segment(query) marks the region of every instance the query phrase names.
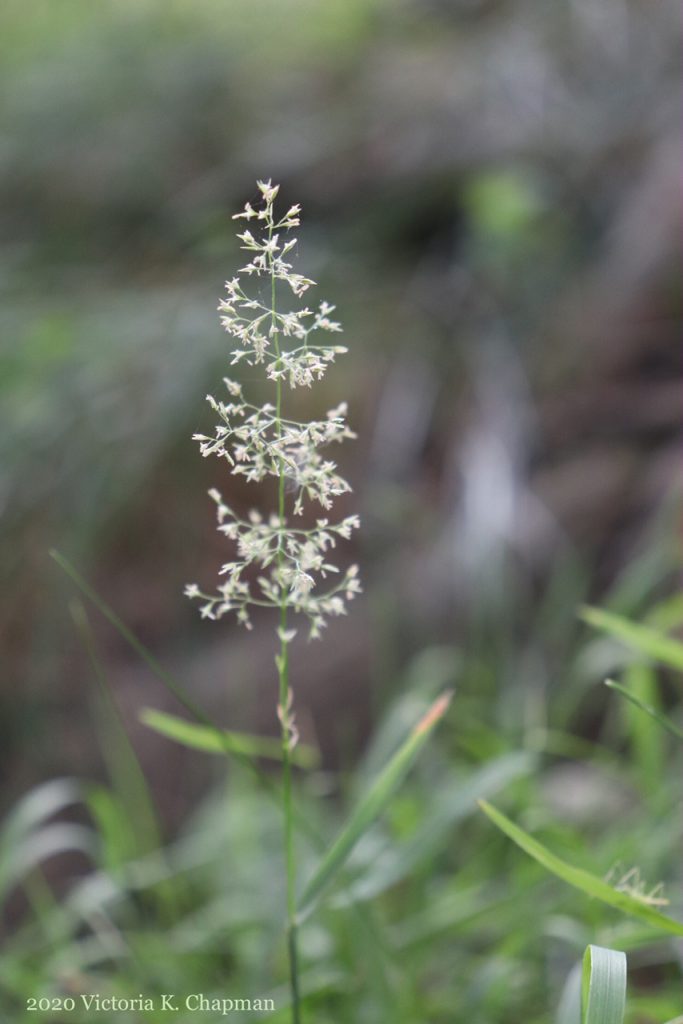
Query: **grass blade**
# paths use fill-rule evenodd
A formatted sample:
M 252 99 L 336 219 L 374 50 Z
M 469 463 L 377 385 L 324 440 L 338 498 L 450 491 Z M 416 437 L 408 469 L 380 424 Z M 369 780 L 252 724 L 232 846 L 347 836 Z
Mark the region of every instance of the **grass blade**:
M 644 712 L 637 702 L 660 715 L 662 711 L 659 691 L 658 668 L 653 664 L 638 660 L 625 667 L 622 686 L 635 700 L 619 701 L 623 729 L 629 741 L 632 759 L 639 785 L 648 803 L 659 793 L 661 779 L 666 775 L 666 762 L 667 746 L 662 740 L 660 725 L 652 714 Z
M 445 784 L 441 792 L 435 794 L 412 837 L 399 844 L 393 844 L 378 855 L 373 851 L 372 860 L 353 882 L 335 897 L 332 906 L 339 907 L 372 899 L 406 879 L 437 854 L 459 823 L 471 814 L 476 813 L 478 799 L 491 797 L 512 782 L 529 774 L 535 763 L 535 757 L 526 752 L 514 752 L 505 754 L 473 771 L 468 777 L 449 776 L 444 779 Z
M 677 670 L 683 670 L 683 643 L 647 626 L 635 623 L 617 614 L 590 606 L 585 606 L 581 609 L 580 616 L 584 622 L 620 640 L 633 649 Z
M 50 858 L 66 853 L 77 851 L 91 857 L 95 855 L 97 844 L 95 834 L 91 828 L 66 822 L 54 822 L 31 831 L 23 839 L 21 843 L 14 846 L 8 851 L 3 851 L 2 859 L 0 863 L 0 899 L 4 899 L 8 891 L 35 868 Z
M 324 857 L 304 890 L 299 904 L 298 915 L 300 920 L 309 913 L 322 891 L 337 873 L 360 838 L 383 811 L 414 762 L 437 723 L 441 720 L 449 705 L 452 693 L 445 693 L 436 701 L 413 729 L 408 738 L 391 759 L 359 802 L 341 832 Z
M 82 788 L 72 779 L 56 779 L 38 786 L 21 799 L 0 826 L 0 900 L 4 899 L 5 893 L 18 881 L 49 856 L 72 848 L 85 849 L 94 837 L 80 826 L 50 822 L 51 818 L 82 800 Z M 70 846 L 71 838 L 75 842 Z
M 640 899 L 628 892 L 617 890 L 598 877 L 583 869 L 575 867 L 562 860 L 491 805 L 482 800 L 478 804 L 491 821 L 523 850 L 549 871 L 572 886 L 588 895 L 624 912 L 647 922 L 655 928 L 674 935 L 683 936 L 683 923 L 663 915 L 644 899 Z
M 604 681 L 606 686 L 618 692 L 638 708 L 656 721 L 663 727 L 679 739 L 683 741 L 683 731 L 668 718 L 660 713 L 653 707 L 643 701 L 623 686 L 613 680 L 609 679 Z
M 210 726 L 212 724 L 202 709 L 187 697 L 182 686 L 166 671 L 146 647 L 86 581 L 63 555 L 55 550 L 50 550 L 50 556 L 71 579 L 84 596 L 99 610 L 104 617 L 115 629 L 187 711 L 196 719 Z
M 213 754 L 240 754 L 244 756 L 264 758 L 278 761 L 282 761 L 282 747 L 279 739 L 229 731 L 192 723 L 173 715 L 146 707 L 139 713 L 140 720 L 151 729 L 187 747 Z M 308 769 L 317 763 L 317 753 L 311 746 L 299 744 L 292 750 L 290 755 L 293 763 Z
M 585 952 L 583 960 L 582 989 L 582 1005 L 583 1011 L 582 1024 L 623 1024 L 625 1009 L 627 973 L 626 955 L 622 952 L 589 944 Z
M 88 657 L 99 692 L 99 708 L 103 731 L 103 752 L 112 784 L 126 810 L 130 823 L 129 829 L 140 854 L 159 848 L 162 844 L 161 829 L 145 774 L 129 736 L 96 644 L 96 640 L 85 609 L 80 601 L 76 600 L 69 605 L 75 626 Z

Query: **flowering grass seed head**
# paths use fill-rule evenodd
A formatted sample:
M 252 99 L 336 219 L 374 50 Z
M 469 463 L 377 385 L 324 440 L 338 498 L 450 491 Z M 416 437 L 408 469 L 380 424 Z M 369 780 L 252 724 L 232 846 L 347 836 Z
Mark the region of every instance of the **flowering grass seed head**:
M 328 558 L 339 537 L 347 541 L 360 522 L 355 514 L 335 523 L 324 517 L 308 528 L 295 527 L 287 517 L 284 496 L 289 491 L 292 516 L 302 515 L 306 503 L 318 504 L 327 513 L 337 497 L 351 490 L 332 459 L 323 454 L 328 447 L 355 436 L 346 423 L 347 405 L 344 401 L 320 420 L 302 422 L 282 416 L 282 388 L 312 387 L 347 348 L 330 342 L 327 336 L 341 332 L 341 325 L 330 317 L 336 307 L 322 301 L 317 307 L 279 308 L 275 298 L 280 282 L 299 300 L 316 282 L 295 271 L 286 258 L 298 241 L 285 235 L 300 223 L 300 205 L 294 205 L 279 219 L 274 206 L 280 186 L 259 180 L 260 204 L 248 203 L 234 218 L 256 223 L 238 234 L 242 248 L 250 254 L 249 261 L 225 284 L 226 295 L 219 304 L 220 322 L 236 343 L 231 364 L 263 365 L 265 377 L 276 385 L 276 403 L 252 404 L 244 395 L 241 383 L 225 376 L 226 396 L 206 398 L 219 420 L 212 435 L 194 434 L 204 458 L 213 455 L 227 459 L 232 473 L 256 484 L 275 477 L 279 488 L 278 509 L 266 520 L 254 510 L 246 519 L 237 515 L 214 488 L 209 492 L 217 507 L 218 528 L 233 544 L 236 557 L 222 566 L 219 573 L 226 578 L 212 595 L 202 592 L 195 583 L 185 587 L 186 596 L 201 600 L 201 617 L 216 619 L 231 611 L 249 629 L 251 607 L 289 608 L 308 617 L 311 637 L 317 637 L 329 617 L 345 614 L 345 603 L 361 591 L 355 564 L 342 573 Z M 254 279 L 265 279 L 269 286 L 266 301 L 254 285 Z M 252 566 L 259 570 L 254 584 Z

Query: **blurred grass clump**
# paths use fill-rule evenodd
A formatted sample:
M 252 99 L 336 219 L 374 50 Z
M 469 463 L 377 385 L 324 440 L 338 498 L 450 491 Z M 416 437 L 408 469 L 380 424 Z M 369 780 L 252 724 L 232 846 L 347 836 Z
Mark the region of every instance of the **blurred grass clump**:
M 486 712 L 479 723 L 457 715 L 458 696 L 441 736 L 431 737 L 408 781 L 377 823 L 369 823 L 315 915 L 301 914 L 301 981 L 306 1011 L 315 1021 L 430 1020 L 574 1022 L 575 964 L 591 943 L 626 951 L 631 979 L 626 1017 L 621 1018 L 621 989 L 598 952 L 589 1022 L 601 1006 L 613 1005 L 614 1021 L 672 1020 L 680 1009 L 680 966 L 672 934 L 683 934 L 679 892 L 680 792 L 666 782 L 680 775 L 679 701 L 672 705 L 666 672 L 683 657 L 683 645 L 670 634 L 681 625 L 680 602 L 666 601 L 652 609 L 647 626 L 589 608 L 584 615 L 604 632 L 582 637 L 576 661 L 606 665 L 623 679 L 625 694 L 647 694 L 649 711 L 615 697 L 591 743 L 576 734 L 574 715 L 561 718 L 548 707 L 543 729 L 496 728 L 497 753 L 479 742 Z M 0 879 L 6 911 L 20 892 L 25 902 L 20 925 L 7 945 L 0 973 L 5 1012 L 19 1021 L 27 994 L 78 1000 L 70 1019 L 86 1021 L 79 995 L 95 992 L 128 1000 L 140 992 L 255 993 L 278 1007 L 267 1019 L 288 1021 L 288 992 L 272 982 L 284 974 L 280 824 L 277 805 L 278 781 L 241 757 L 172 842 L 160 846 L 152 799 L 123 728 L 83 608 L 78 614 L 100 685 L 99 717 L 110 777 L 103 785 L 56 779 L 26 795 L 4 824 L 0 844 Z M 318 894 L 319 843 L 328 844 L 344 803 L 359 801 L 417 715 L 442 687 L 448 651 L 421 658 L 419 686 L 408 673 L 356 771 L 335 801 L 319 801 L 331 780 L 315 768 L 297 779 L 300 870 Z M 59 899 L 46 881 L 42 864 L 65 851 L 86 857 L 88 865 Z M 497 824 L 541 864 L 528 860 L 494 832 L 477 807 L 478 800 Z M 653 743 L 658 753 L 658 786 L 649 785 Z M 523 829 L 489 806 L 488 799 L 502 803 Z M 77 804 L 87 812 L 67 821 L 59 813 Z M 137 1020 L 136 1012 L 116 1011 L 111 1020 Z M 672 734 L 662 734 L 662 713 Z

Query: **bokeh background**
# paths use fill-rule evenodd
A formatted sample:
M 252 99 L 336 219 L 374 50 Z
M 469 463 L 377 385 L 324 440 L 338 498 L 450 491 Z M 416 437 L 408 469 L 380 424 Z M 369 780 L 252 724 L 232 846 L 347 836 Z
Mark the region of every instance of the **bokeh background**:
M 259 0 L 140 0 L 95 4 L 82 0 L 5 0 L 0 11 L 1 395 L 2 741 L 3 807 L 54 777 L 106 780 L 90 662 L 74 622 L 74 588 L 47 553 L 58 548 L 208 711 L 227 726 L 276 733 L 273 656 L 263 631 L 201 621 L 181 590 L 192 579 L 209 586 L 225 553 L 206 491 L 211 485 L 246 503 L 220 462 L 200 459 L 190 435 L 214 422 L 203 398 L 227 370 L 229 340 L 219 327 L 215 305 L 240 258 L 230 215 L 254 196 L 256 177 L 280 182 L 284 203 L 302 203 L 301 262 L 343 320 L 350 352 L 320 388 L 300 397 L 303 418 L 347 397 L 358 440 L 340 453 L 364 526 L 351 555 L 361 563 L 365 593 L 320 644 L 294 646 L 293 681 L 303 734 L 320 745 L 326 771 L 354 767 L 387 708 L 412 689 L 456 685 L 451 742 L 442 757 L 473 764 L 511 745 L 527 746 L 557 718 L 585 741 L 623 743 L 606 695 L 595 689 L 615 650 L 588 637 L 576 609 L 589 600 L 637 617 L 675 588 L 679 565 L 677 526 L 681 432 L 680 259 L 680 18 L 669 0 L 516 0 Z M 215 764 L 144 731 L 136 716 L 143 706 L 180 710 L 114 629 L 90 610 L 98 654 L 152 789 L 164 836 L 171 842 L 221 777 Z M 60 856 L 45 867 L 57 892 L 86 870 L 86 859 Z M 549 765 L 549 805 L 561 818 L 581 779 L 556 780 Z M 21 900 L 7 915 L 10 925 L 23 915 Z

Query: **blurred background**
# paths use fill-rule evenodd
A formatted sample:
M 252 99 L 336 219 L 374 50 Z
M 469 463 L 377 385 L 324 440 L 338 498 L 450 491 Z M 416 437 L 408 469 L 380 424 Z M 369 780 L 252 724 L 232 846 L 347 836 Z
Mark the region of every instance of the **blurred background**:
M 275 676 L 267 631 L 201 621 L 181 589 L 190 580 L 209 588 L 226 553 L 206 491 L 213 485 L 240 504 L 249 501 L 218 461 L 201 459 L 190 435 L 214 424 L 203 397 L 226 372 L 230 340 L 220 329 L 215 305 L 241 259 L 230 215 L 254 197 L 256 177 L 280 182 L 283 204 L 302 203 L 301 269 L 319 282 L 317 297 L 336 303 L 350 352 L 319 389 L 299 395 L 303 419 L 346 398 L 359 439 L 339 453 L 364 525 L 351 556 L 361 564 L 365 594 L 318 644 L 294 644 L 293 682 L 302 734 L 321 748 L 325 773 L 356 766 L 387 709 L 412 692 L 456 685 L 451 734 L 440 755 L 444 764 L 470 767 L 513 747 L 532 748 L 540 732 L 554 725 L 591 742 L 626 742 L 596 685 L 618 656 L 580 627 L 576 609 L 589 600 L 637 617 L 673 592 L 679 569 L 678 509 L 681 406 L 680 18 L 669 0 L 566 0 L 552 5 L 529 0 L 260 0 L 121 0 L 117 3 L 5 0 L 0 11 L 1 543 L 4 598 L 0 615 L 3 809 L 47 781 L 67 776 L 103 786 L 107 777 L 92 674 L 71 583 L 47 553 L 59 549 L 207 711 L 227 727 L 276 733 Z M 181 710 L 116 631 L 91 609 L 91 640 L 149 782 L 165 840 L 173 842 L 197 807 L 223 784 L 216 764 L 143 730 L 137 715 L 142 706 Z M 595 793 L 605 781 L 555 778 L 563 762 L 547 764 L 547 807 L 560 818 L 581 781 Z M 85 855 L 52 857 L 44 869 L 56 893 L 89 869 Z M 463 1016 L 442 1017 L 436 1005 L 407 1019 L 478 1021 L 475 995 Z M 527 1008 L 541 1005 L 534 970 L 521 983 Z M 26 910 L 17 896 L 8 911 L 9 931 Z M 397 827 L 408 830 L 417 798 Z M 673 861 L 659 849 L 656 870 Z M 480 1020 L 498 1021 L 493 1003 Z M 484 976 L 477 992 L 495 991 Z

